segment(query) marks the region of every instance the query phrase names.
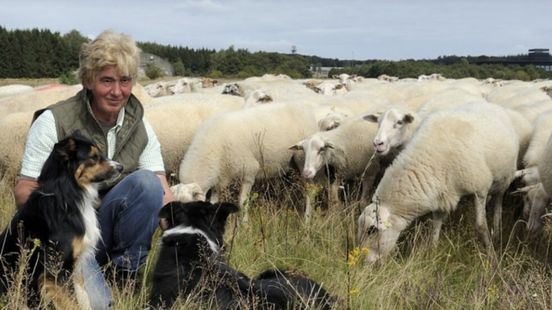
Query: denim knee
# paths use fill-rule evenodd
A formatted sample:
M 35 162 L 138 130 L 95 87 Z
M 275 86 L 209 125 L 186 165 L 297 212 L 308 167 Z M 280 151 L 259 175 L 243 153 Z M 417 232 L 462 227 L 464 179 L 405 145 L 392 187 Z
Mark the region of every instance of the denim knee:
M 99 245 L 96 257 L 101 265 L 106 264 L 109 258 L 117 265 L 126 269 L 136 270 L 144 261 L 151 245 L 151 238 L 157 226 L 158 221 L 157 216 L 163 201 L 163 189 L 159 177 L 153 172 L 146 170 L 139 170 L 132 173 L 119 182 L 103 199 L 98 214 L 102 237 L 102 241 Z

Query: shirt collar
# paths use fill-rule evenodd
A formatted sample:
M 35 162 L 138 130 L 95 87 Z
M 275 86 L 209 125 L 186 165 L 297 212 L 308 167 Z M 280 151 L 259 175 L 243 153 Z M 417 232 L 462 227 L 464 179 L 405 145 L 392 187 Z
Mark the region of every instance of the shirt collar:
M 125 107 L 123 107 L 119 112 L 116 124 L 115 124 L 114 128 L 121 128 L 123 124 L 125 115 Z M 95 118 L 93 111 L 92 113 L 91 104 L 91 99 L 92 95 L 90 91 L 86 90 L 87 95 L 85 96 L 86 100 L 85 101 L 87 106 L 88 112 Z

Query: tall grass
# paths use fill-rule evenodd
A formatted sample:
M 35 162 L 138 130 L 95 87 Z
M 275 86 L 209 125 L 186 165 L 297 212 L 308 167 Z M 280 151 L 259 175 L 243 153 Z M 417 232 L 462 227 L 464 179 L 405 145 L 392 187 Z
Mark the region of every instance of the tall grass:
M 230 265 L 250 276 L 254 276 L 267 268 L 280 267 L 310 276 L 339 298 L 338 309 L 552 309 L 552 280 L 550 272 L 549 241 L 545 238 L 530 244 L 523 241 L 523 224 L 516 221 L 515 212 L 506 212 L 502 245 L 497 245 L 498 259 L 494 261 L 487 257 L 477 241 L 474 226 L 475 219 L 468 205 L 462 207 L 446 222 L 438 246 L 432 248 L 430 240 L 430 225 L 423 220 L 410 227 L 403 235 L 394 254 L 384 262 L 368 265 L 362 263 L 366 249 L 355 248 L 356 217 L 361 209 L 354 194 L 339 212 L 324 212 L 319 207 L 308 223 L 304 221 L 301 211 L 304 202 L 298 184 L 286 180 L 257 186 L 249 201 L 249 218 L 245 223 L 239 215 L 232 215 L 228 222 L 226 236 L 226 257 Z M 157 251 L 157 232 L 152 252 L 140 277 L 124 286 L 114 286 L 115 309 L 139 309 L 145 306 L 150 285 L 149 278 Z M 5 217 L 15 209 L 9 191 L 2 190 L 0 214 L 4 225 L 8 222 Z M 195 304 L 193 296 L 186 300 L 179 300 L 173 309 L 201 309 L 209 306 Z M 0 301 L 1 309 L 12 305 L 17 294 L 14 289 Z M 504 209 L 513 210 L 517 207 L 512 199 Z

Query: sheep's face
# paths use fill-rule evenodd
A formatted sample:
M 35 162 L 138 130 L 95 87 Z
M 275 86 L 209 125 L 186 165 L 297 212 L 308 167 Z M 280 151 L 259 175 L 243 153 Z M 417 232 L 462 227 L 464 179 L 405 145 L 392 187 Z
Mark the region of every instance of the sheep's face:
M 151 84 L 144 87 L 147 93 L 152 97 L 158 97 L 166 95 L 167 91 L 167 84 L 164 82 L 156 82 L 158 83 Z
M 526 194 L 526 198 L 531 202 L 529 215 L 528 220 L 527 229 L 531 236 L 536 236 L 540 234 L 544 225 L 542 217 L 545 213 L 546 206 L 550 203 L 550 199 L 543 187 L 541 183 L 537 184 L 539 185 L 529 187 Z
M 401 231 L 392 226 L 391 215 L 387 206 L 380 204 L 377 207 L 375 203 L 373 203 L 366 207 L 358 219 L 358 230 L 357 234 L 358 244 L 363 248 L 367 248 L 368 252 L 365 260 L 370 263 L 376 261 L 390 253 L 394 247 Z
M 334 146 L 330 143 L 318 135 L 314 135 L 309 139 L 303 140 L 298 143 L 289 149 L 303 150 L 305 154 L 305 161 L 303 170 L 302 174 L 304 178 L 312 179 L 321 168 L 323 166 L 327 163 L 327 159 L 330 157 L 328 153 L 329 153 L 333 150 Z
M 222 94 L 227 94 L 239 96 L 242 96 L 242 93 L 240 87 L 237 83 L 234 83 L 230 84 L 226 84 L 223 89 Z
M 345 113 L 334 111 L 328 113 L 325 117 L 321 118 L 318 122 L 318 126 L 321 131 L 326 131 L 334 129 L 338 127 L 349 115 Z
M 194 183 L 189 183 L 187 184 L 179 184 L 175 185 L 170 188 L 171 191 L 177 200 L 182 202 L 201 201 L 205 201 L 205 195 L 203 191 L 198 184 Z
M 174 94 L 187 93 L 192 92 L 192 81 L 186 78 L 182 78 L 177 80 L 175 85 L 169 87 L 169 89 L 173 95 Z
M 372 114 L 364 116 L 365 121 L 378 122 L 378 131 L 373 141 L 374 149 L 378 155 L 385 155 L 389 153 L 389 151 L 402 145 L 406 142 L 406 130 L 408 125 L 414 120 L 414 116 L 408 113 L 404 113 L 396 109 L 390 109 L 380 116 Z

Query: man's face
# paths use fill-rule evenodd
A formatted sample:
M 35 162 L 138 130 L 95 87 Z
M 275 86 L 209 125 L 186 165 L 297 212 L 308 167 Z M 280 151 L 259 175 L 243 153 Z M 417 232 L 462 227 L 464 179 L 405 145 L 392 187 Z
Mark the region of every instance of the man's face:
M 88 87 L 93 95 L 93 110 L 103 115 L 109 115 L 118 114 L 120 111 L 128 101 L 132 91 L 132 78 L 127 76 L 121 76 L 118 72 L 116 66 L 107 66 L 99 72 L 94 83 Z

